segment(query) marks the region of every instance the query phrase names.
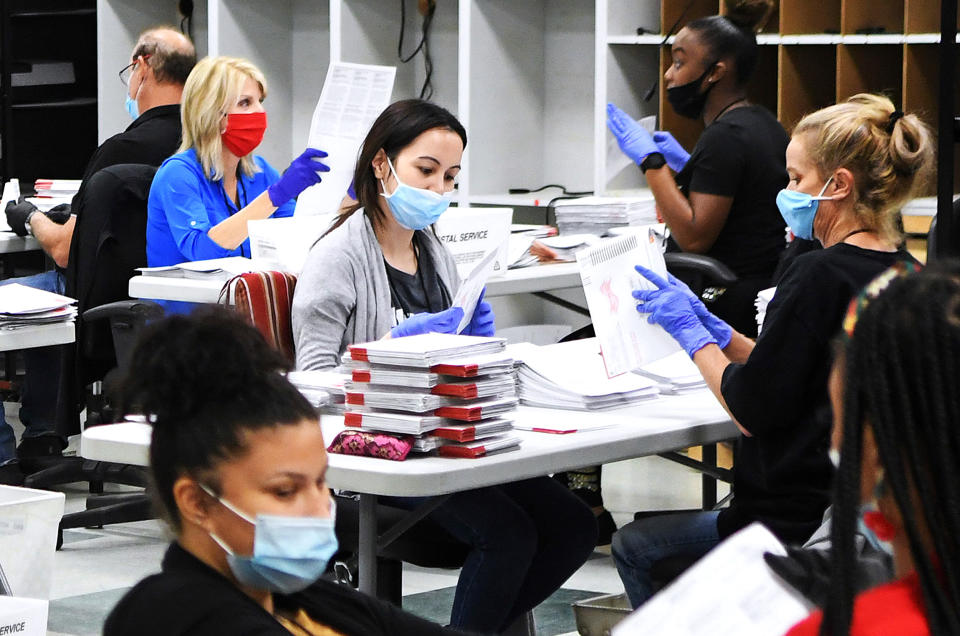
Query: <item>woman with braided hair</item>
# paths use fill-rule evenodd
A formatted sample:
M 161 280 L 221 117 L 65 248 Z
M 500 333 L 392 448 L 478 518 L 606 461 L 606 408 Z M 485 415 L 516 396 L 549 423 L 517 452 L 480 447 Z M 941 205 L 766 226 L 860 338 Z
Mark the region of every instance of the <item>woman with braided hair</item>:
M 788 636 L 831 635 L 911 636 L 960 633 L 960 481 L 956 478 L 960 465 L 960 396 L 956 393 L 960 361 L 960 262 L 939 263 L 915 274 L 902 265 L 882 275 L 851 303 L 844 327 L 845 341 L 831 376 L 830 391 L 834 409 L 834 447 L 841 450 L 834 494 L 833 545 L 833 578 L 825 617 L 818 611 L 790 631 Z M 878 535 L 892 543 L 897 581 L 859 594 L 854 602 L 854 537 L 860 503 L 874 501 L 877 511 L 864 518 Z
M 779 211 L 797 236 L 815 237 L 825 248 L 798 257 L 784 274 L 769 305 L 763 329 L 755 343 L 709 312 L 678 280 L 663 280 L 645 268 L 637 267 L 658 289 L 634 291 L 639 310 L 672 335 L 696 363 L 706 382 L 740 428 L 734 472 L 734 499 L 725 510 L 657 516 L 634 521 L 616 534 L 611 548 L 621 577 L 635 607 L 653 593 L 650 571 L 655 562 L 671 556 L 700 557 L 730 534 L 757 520 L 765 525 L 785 544 L 802 544 L 820 524 L 830 498 L 833 469 L 827 454 L 832 420 L 827 390 L 831 361 L 830 343 L 840 326 L 849 299 L 886 268 L 913 257 L 897 248 L 901 238 L 896 228 L 896 213 L 922 183 L 932 161 L 932 133 L 915 115 L 900 113 L 886 96 L 862 94 L 808 115 L 799 122 L 785 153 L 790 184 L 776 196 Z

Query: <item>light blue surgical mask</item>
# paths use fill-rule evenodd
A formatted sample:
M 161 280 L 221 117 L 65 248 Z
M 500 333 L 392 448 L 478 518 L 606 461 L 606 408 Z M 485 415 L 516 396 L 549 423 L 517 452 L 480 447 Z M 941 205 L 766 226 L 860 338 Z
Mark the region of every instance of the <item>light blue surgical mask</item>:
M 404 184 L 399 178 L 388 156 L 388 164 L 397 184 L 394 192 L 388 195 L 382 178 L 380 181 L 382 190 L 381 196 L 385 197 L 396 221 L 403 227 L 413 230 L 421 230 L 435 223 L 448 208 L 453 195 L 453 190 L 442 195 L 427 189 L 417 188 Z
M 244 513 L 224 499 L 216 496 L 208 487 L 201 485 L 202 489 L 216 499 L 226 508 L 242 519 L 255 527 L 253 556 L 238 555 L 221 539 L 210 532 L 211 537 L 227 554 L 228 565 L 238 581 L 246 586 L 286 594 L 291 594 L 302 590 L 315 582 L 325 571 L 329 561 L 339 548 L 335 532 L 335 502 L 331 499 L 331 513 L 329 518 L 288 516 L 257 514 L 255 519 Z
M 779 192 L 776 198 L 776 204 L 781 214 L 795 236 L 799 238 L 808 240 L 813 239 L 813 223 L 821 200 L 833 200 L 831 196 L 822 196 L 834 177 L 830 176 L 817 196 L 793 190 L 784 189 Z
M 128 113 L 133 120 L 136 120 L 139 116 L 138 104 L 135 99 L 133 99 L 127 92 L 125 103 L 125 108 Z

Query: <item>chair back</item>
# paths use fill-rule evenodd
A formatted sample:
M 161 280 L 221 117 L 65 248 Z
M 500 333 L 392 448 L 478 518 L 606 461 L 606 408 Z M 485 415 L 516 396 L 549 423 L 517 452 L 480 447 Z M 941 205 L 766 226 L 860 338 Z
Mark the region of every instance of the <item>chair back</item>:
M 81 316 L 88 309 L 128 298 L 128 283 L 137 268 L 146 265 L 146 241 L 147 199 L 157 167 L 143 164 L 119 164 L 102 169 L 87 180 L 82 197 L 77 203 L 77 218 L 72 240 L 64 293 L 78 300 L 77 339 L 77 367 L 81 387 L 103 378 L 107 371 L 115 367 L 117 355 L 109 321 L 99 321 L 88 323 Z
M 295 363 L 295 353 L 291 319 L 292 300 L 297 278 L 294 274 L 277 271 L 245 272 L 225 283 L 220 301 L 225 302 L 232 300 L 236 310 L 252 325 L 258 329 L 270 345 L 283 354 L 291 363 Z

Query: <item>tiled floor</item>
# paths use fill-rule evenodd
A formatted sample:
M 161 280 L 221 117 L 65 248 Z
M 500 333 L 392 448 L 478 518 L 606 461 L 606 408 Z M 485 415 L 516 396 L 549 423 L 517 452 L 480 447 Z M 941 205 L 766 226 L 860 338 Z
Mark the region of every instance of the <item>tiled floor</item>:
M 65 532 L 63 549 L 55 555 L 48 629 L 53 634 L 85 636 L 99 634 L 105 616 L 127 588 L 146 575 L 158 570 L 161 556 L 170 537 L 160 521 L 148 521 L 110 526 L 102 529 L 79 529 Z M 618 524 L 622 525 L 631 519 L 633 510 L 696 507 L 699 503 L 699 474 L 657 457 L 606 465 L 603 474 L 604 497 Z M 596 552 L 564 586 L 535 612 L 539 634 L 551 635 L 576 633 L 571 602 L 601 594 L 622 592 L 622 587 L 607 550 Z M 456 571 L 435 570 L 406 566 L 404 572 L 404 607 L 430 619 L 445 622 L 449 619 L 450 606 L 457 575 Z M 82 484 L 66 487 L 68 511 L 81 509 L 86 492 Z

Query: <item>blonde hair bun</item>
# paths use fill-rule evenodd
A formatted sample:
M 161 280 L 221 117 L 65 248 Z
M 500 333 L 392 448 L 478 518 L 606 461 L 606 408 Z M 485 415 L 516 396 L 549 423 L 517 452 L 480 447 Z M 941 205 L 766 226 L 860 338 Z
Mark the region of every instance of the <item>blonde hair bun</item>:
M 725 17 L 738 27 L 751 32 L 757 32 L 766 21 L 775 8 L 775 0 L 724 0 Z

